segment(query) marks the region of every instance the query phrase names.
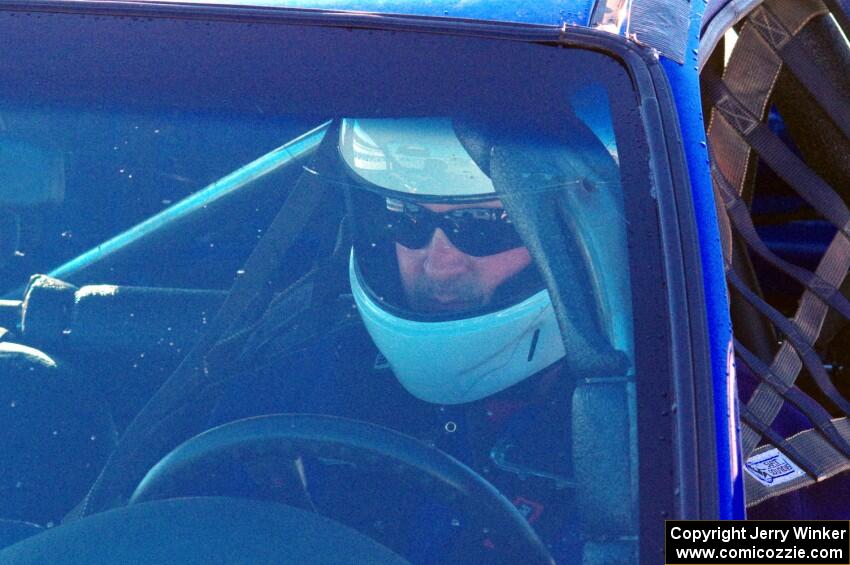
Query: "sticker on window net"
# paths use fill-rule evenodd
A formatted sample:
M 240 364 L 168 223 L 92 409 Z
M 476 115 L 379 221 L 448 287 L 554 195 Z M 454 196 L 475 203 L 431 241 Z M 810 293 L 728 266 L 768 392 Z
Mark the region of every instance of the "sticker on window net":
M 755 456 L 751 457 L 746 463 L 745 467 L 748 473 L 762 484 L 770 487 L 779 485 L 805 475 L 805 472 L 777 449 L 774 448 Z

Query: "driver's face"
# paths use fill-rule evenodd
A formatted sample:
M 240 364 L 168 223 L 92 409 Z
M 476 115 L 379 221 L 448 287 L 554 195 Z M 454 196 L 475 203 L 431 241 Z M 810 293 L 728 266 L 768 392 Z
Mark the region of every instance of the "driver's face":
M 496 289 L 505 281 L 525 268 L 532 260 L 526 247 L 519 247 L 489 256 L 477 257 L 468 255 L 457 249 L 441 229 L 437 227 L 428 245 L 419 249 L 410 249 L 396 242 L 396 253 L 404 291 L 411 309 L 422 312 L 448 312 L 465 310 L 485 305 L 490 302 Z M 465 207 L 480 207 L 497 208 L 502 206 L 498 199 L 482 203 L 452 205 L 448 204 L 423 204 L 426 208 L 438 214 Z

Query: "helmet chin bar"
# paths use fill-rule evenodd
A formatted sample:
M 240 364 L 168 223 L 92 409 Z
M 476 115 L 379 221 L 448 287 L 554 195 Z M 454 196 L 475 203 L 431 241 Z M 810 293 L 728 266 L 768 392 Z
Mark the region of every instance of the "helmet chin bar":
M 563 345 L 547 290 L 542 290 L 517 304 L 497 311 L 460 320 L 426 321 L 403 318 L 389 311 L 375 301 L 365 289 L 356 267 L 356 255 L 352 252 L 349 269 L 351 288 L 362 319 L 375 344 L 387 359 L 396 377 L 405 389 L 418 399 L 437 404 L 459 404 L 479 400 L 511 386 L 547 367 L 564 356 Z

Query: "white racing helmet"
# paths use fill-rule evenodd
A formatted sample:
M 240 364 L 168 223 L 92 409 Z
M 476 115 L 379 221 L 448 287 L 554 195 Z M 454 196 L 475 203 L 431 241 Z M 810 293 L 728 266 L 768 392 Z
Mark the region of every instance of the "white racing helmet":
M 353 295 L 366 328 L 403 387 L 415 397 L 434 404 L 459 404 L 479 400 L 512 386 L 554 364 L 566 354 L 550 297 L 533 264 L 502 284 L 488 304 L 474 310 L 434 314 L 418 312 L 408 307 L 403 293 L 394 249 L 380 233 L 386 221 L 381 214 L 409 203 L 415 205 L 429 202 L 450 204 L 484 202 L 498 198 L 493 183 L 467 151 L 448 118 L 405 118 L 401 119 L 344 119 L 340 128 L 339 151 L 351 184 L 359 189 L 349 191 L 355 234 L 349 271 Z

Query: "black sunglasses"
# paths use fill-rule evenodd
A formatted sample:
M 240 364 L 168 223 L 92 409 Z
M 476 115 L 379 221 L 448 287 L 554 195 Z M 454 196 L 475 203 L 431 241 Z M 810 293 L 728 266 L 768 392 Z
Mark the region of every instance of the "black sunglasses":
M 410 249 L 421 249 L 429 244 L 436 229 L 440 227 L 455 247 L 465 254 L 477 257 L 492 255 L 523 246 L 525 246 L 504 209 L 477 207 L 460 208 L 444 212 L 434 212 L 422 206 L 393 199 L 386 199 L 387 221 L 386 228 L 396 242 Z

